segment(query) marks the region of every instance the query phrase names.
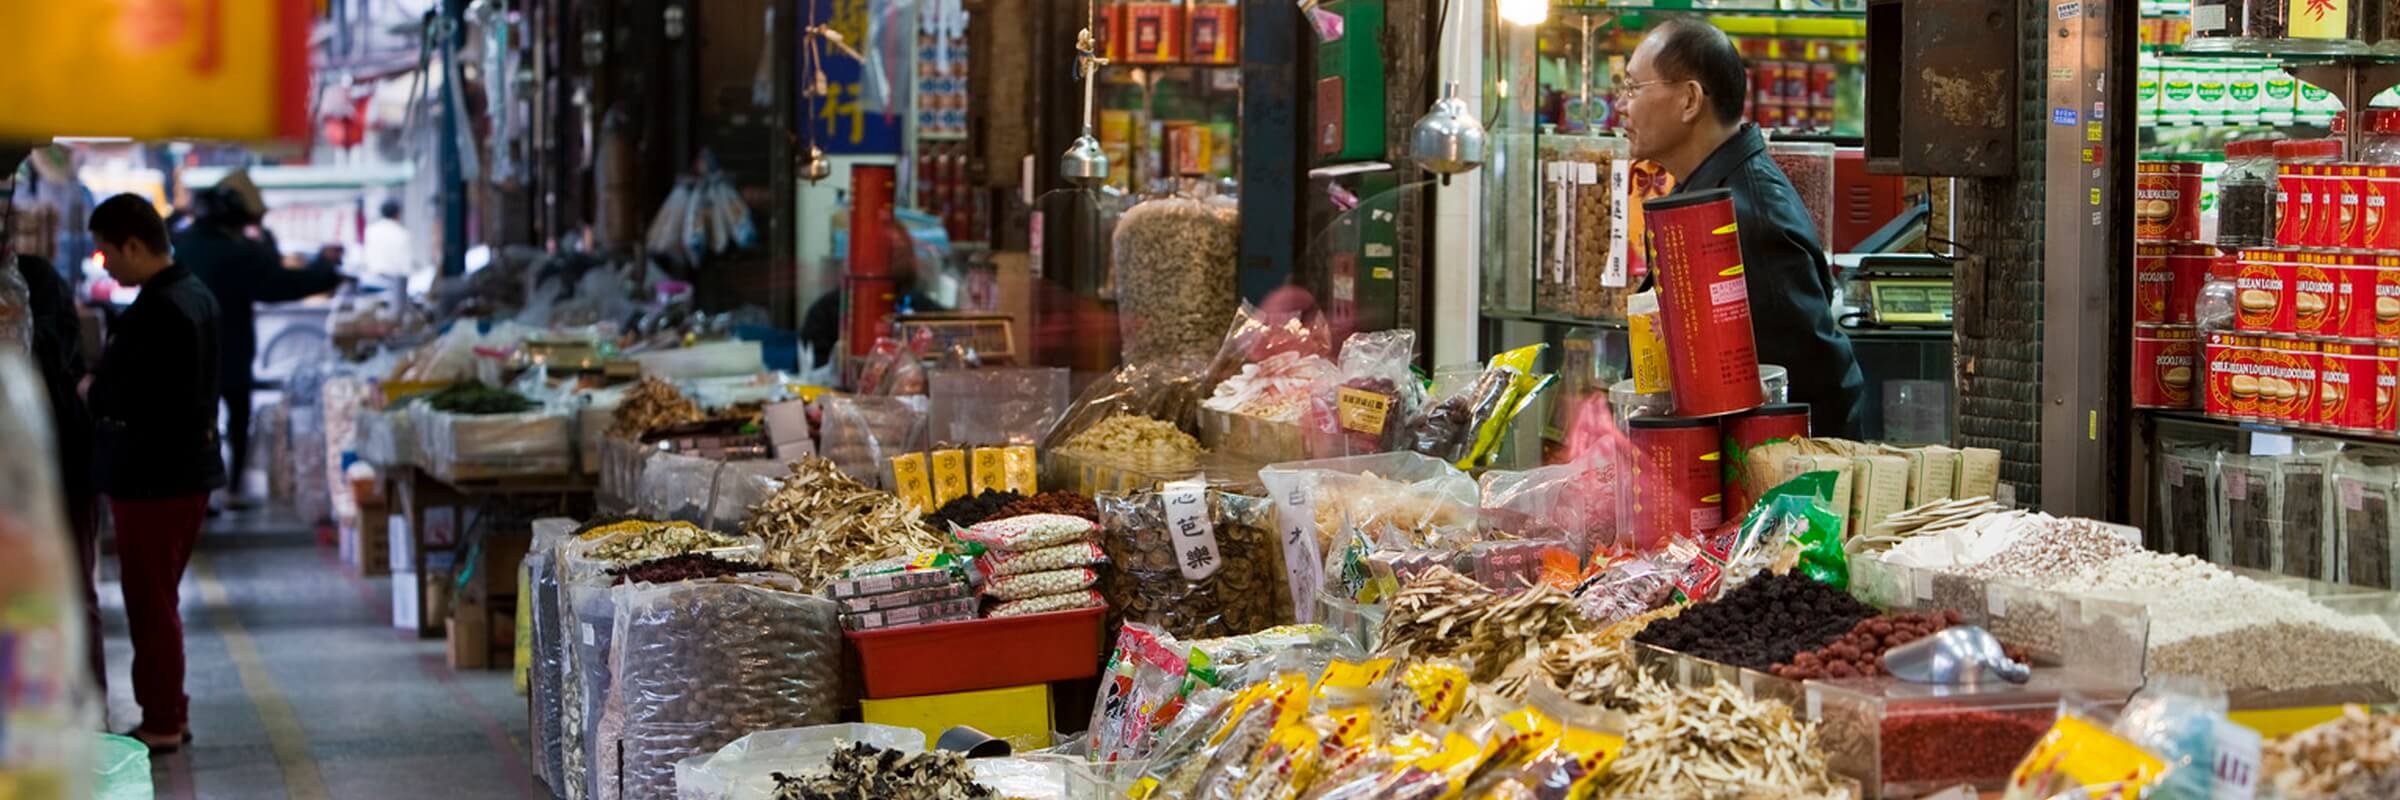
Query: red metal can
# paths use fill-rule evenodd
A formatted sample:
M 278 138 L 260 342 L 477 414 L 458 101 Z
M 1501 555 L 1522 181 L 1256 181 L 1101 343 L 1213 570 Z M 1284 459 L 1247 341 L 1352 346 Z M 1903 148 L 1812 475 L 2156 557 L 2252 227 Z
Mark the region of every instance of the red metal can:
M 2202 188 L 2201 163 L 2195 162 L 2139 161 L 2136 166 L 2135 209 L 2137 239 L 2157 241 L 2196 241 L 2199 237 L 2200 207 Z
M 2335 253 L 2302 252 L 2293 254 L 2291 274 L 2287 292 L 2294 321 L 2292 331 L 2301 334 L 2323 336 L 2343 336 L 2349 310 L 2342 301 L 2348 276 L 2344 268 L 2348 255 Z
M 1713 418 L 1646 416 L 1627 420 L 1627 436 L 1636 451 L 1632 519 L 1638 548 L 1647 551 L 1659 546 L 1669 535 L 1690 535 L 1717 527 L 1724 520 L 1723 499 L 1724 490 L 1718 422 Z
M 2253 333 L 2289 333 L 2295 330 L 2296 318 L 2292 307 L 2290 286 L 2298 267 L 2291 252 L 2271 250 L 2244 250 L 2234 278 L 2236 329 Z
M 2327 427 L 2345 431 L 2372 432 L 2375 422 L 2374 390 L 2377 372 L 2377 347 L 2371 344 L 2335 341 L 2318 342 L 2319 364 L 2314 423 Z
M 2189 408 L 2198 406 L 2192 386 L 2199 381 L 2201 368 L 2196 331 L 2193 327 L 2136 324 L 2133 345 L 2133 406 L 2149 408 Z
M 1750 450 L 1777 441 L 1807 437 L 1810 433 L 1811 407 L 1800 403 L 1779 403 L 1723 417 L 1720 446 L 1724 465 L 1724 510 L 1726 519 L 1738 520 L 1746 516 L 1755 501 L 1743 489 L 1742 477 L 1746 466 L 1745 457 Z
M 1707 417 L 1754 408 L 1764 403 L 1752 329 L 1743 259 L 1730 190 L 1714 189 L 1649 200 L 1644 203 L 1651 263 L 1670 352 L 1675 417 Z
M 2189 324 L 2193 322 L 2198 294 L 2218 251 L 2212 246 L 2140 241 L 2137 245 L 2136 260 L 2135 323 L 2140 324 Z
M 2216 331 L 2207 332 L 2203 354 L 2205 362 L 2203 408 L 2209 415 L 2238 419 L 2261 419 L 2259 402 L 2260 382 L 2257 373 L 2258 337 L 2254 335 Z

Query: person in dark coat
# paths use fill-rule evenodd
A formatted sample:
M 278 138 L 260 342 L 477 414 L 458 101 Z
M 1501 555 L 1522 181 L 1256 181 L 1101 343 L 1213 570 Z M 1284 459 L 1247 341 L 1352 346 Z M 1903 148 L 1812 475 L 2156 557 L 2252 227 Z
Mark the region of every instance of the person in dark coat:
M 143 713 L 142 723 L 127 735 L 144 741 L 155 752 L 171 752 L 189 739 L 179 587 L 207 514 L 209 494 L 227 483 L 216 426 L 221 325 L 217 300 L 190 269 L 173 262 L 165 223 L 146 198 L 121 193 L 96 207 L 89 226 L 112 279 L 141 289 L 135 302 L 115 321 L 87 395 L 96 430 L 94 477 L 115 519 L 121 584 L 134 653 L 133 694 Z
M 239 172 L 195 196 L 192 222 L 174 237 L 175 262 L 191 270 L 214 294 L 222 314 L 223 336 L 220 357 L 220 383 L 225 409 L 225 438 L 231 449 L 230 487 L 236 495 L 248 465 L 251 407 L 257 346 L 255 303 L 286 302 L 334 290 L 343 281 L 334 264 L 318 258 L 305 270 L 287 270 L 270 233 L 254 240 L 245 232 L 262 221 L 266 208 L 244 174 Z
M 1634 157 L 1659 162 L 1675 179 L 1677 193 L 1727 188 L 1734 203 L 1759 361 L 1788 368 L 1790 400 L 1812 406 L 1811 432 L 1817 436 L 1855 437 L 1866 412 L 1865 380 L 1848 337 L 1837 325 L 1832 307 L 1833 273 L 1815 227 L 1790 180 L 1774 162 L 1757 127 L 1741 119 L 1749 75 L 1737 49 L 1720 29 L 1694 17 L 1672 17 L 1651 29 L 1627 63 L 1625 81 L 1618 86 L 1617 106 Z

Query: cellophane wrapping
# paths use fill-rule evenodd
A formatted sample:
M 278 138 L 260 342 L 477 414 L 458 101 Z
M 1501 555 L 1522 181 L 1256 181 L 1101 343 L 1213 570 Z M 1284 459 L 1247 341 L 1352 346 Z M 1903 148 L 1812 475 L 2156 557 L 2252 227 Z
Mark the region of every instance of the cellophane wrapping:
M 420 454 L 429 471 L 442 480 L 468 480 L 502 477 L 565 475 L 571 467 L 572 440 L 569 414 L 546 410 L 507 414 L 456 414 L 423 409 L 419 417 Z
M 781 574 L 663 584 L 626 584 L 611 591 L 616 613 L 611 655 L 615 673 L 599 742 L 603 759 L 613 752 L 620 798 L 674 798 L 676 764 L 693 755 L 712 752 L 749 732 L 838 722 L 842 702 L 841 637 L 836 603 L 802 593 L 797 581 Z
M 563 796 L 565 772 L 562 692 L 569 625 L 563 617 L 562 588 L 556 550 L 571 535 L 576 523 L 560 518 L 536 519 L 531 525 L 534 538 L 524 561 L 534 594 L 530 608 L 533 664 L 528 674 L 528 689 L 534 709 L 531 725 L 537 752 L 536 772 L 553 791 Z

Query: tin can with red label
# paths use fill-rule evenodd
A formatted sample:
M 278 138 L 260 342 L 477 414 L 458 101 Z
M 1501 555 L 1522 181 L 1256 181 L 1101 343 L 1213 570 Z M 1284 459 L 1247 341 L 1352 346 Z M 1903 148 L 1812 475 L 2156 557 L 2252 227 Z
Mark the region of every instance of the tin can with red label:
M 1725 514 L 1726 519 L 1738 520 L 1746 516 L 1756 499 L 1746 495 L 1742 485 L 1743 459 L 1750 450 L 1775 441 L 1804 438 L 1810 434 L 1810 406 L 1799 403 L 1777 403 L 1723 417 L 1721 447 L 1724 462 Z
M 2328 188 L 2335 194 L 2336 208 L 2332 246 L 2355 249 L 2367 246 L 2368 232 L 2365 223 L 2365 209 L 2369 190 L 2366 164 L 2338 164 L 2332 166 L 2327 182 Z
M 2211 415 L 2235 419 L 2259 419 L 2258 378 L 2255 372 L 2258 337 L 2245 334 L 2217 331 L 2207 333 L 2203 350 L 2204 376 L 2203 410 Z
M 1188 60 L 1195 63 L 1230 64 L 1238 62 L 1239 5 L 1223 3 L 1197 3 L 1189 6 L 1187 23 L 1189 42 L 1187 48 Z
M 1670 535 L 1688 535 L 1717 527 L 1724 519 L 1723 501 L 1724 479 L 1721 466 L 1720 427 L 1716 418 L 1645 416 L 1626 421 L 1626 434 L 1636 452 L 1634 463 L 1633 522 L 1639 548 L 1650 550 Z
M 2256 362 L 2257 390 L 2259 417 L 2270 421 L 2303 425 L 2314 425 L 2317 415 L 2315 396 L 2319 381 L 2320 364 L 2317 342 L 2292 336 L 2262 336 Z
M 1180 61 L 1184 38 L 1183 28 L 1184 6 L 1178 3 L 1138 2 L 1125 4 L 1126 32 L 1125 62 L 1130 63 L 1172 63 Z
M 2400 255 L 2377 255 L 2372 257 L 2370 269 L 2371 291 L 2364 312 L 2371 322 L 2372 338 L 2388 340 L 2400 339 Z
M 2400 431 L 2400 401 L 2400 375 L 2400 345 L 2378 345 L 2376 349 L 2375 369 L 2370 416 L 2369 431 L 2378 434 L 2391 434 Z
M 2193 322 L 2197 295 L 2217 254 L 2215 248 L 2205 245 L 2174 244 L 2159 242 L 2137 243 L 2136 261 L 2135 324 L 2189 324 Z
M 2234 274 L 2235 294 L 2235 327 L 2243 332 L 2262 333 L 2287 333 L 2294 330 L 2294 315 L 2289 301 L 2290 285 L 2296 265 L 2289 259 L 2290 253 L 2268 250 L 2245 250 Z
M 2137 163 L 2135 194 L 2136 235 L 2138 239 L 2157 241 L 2195 241 L 2199 239 L 2202 177 L 2201 163 L 2186 161 L 2141 161 Z
M 2277 209 L 2276 244 L 2283 247 L 2307 247 L 2306 236 L 2313 197 L 2307 173 L 2309 164 L 2281 164 L 2278 168 L 2275 202 Z
M 2377 372 L 2377 347 L 2371 344 L 2322 340 L 2317 345 L 2319 356 L 2318 385 L 2316 395 L 2316 424 L 2338 430 L 2360 432 L 2371 431 L 2375 414 L 2373 390 Z
M 2328 336 L 2342 336 L 2343 315 L 2339 306 L 2345 274 L 2341 271 L 2346 256 L 2335 253 L 2302 252 L 2291 254 L 2286 260 L 2292 265 L 2287 294 L 2293 321 L 2293 331 L 2305 335 Z
M 2149 408 L 2193 408 L 2199 405 L 2193 386 L 2200 378 L 2201 368 L 2196 329 L 2190 326 L 2135 325 L 2133 350 L 2133 406 Z
M 2374 280 L 2377 272 L 2373 257 L 2359 254 L 2341 254 L 2337 265 L 2331 269 L 2336 282 L 2336 295 L 2335 304 L 2338 321 L 2328 335 L 2352 339 L 2371 339 L 2374 334 Z
M 2388 166 L 2367 166 L 2362 211 L 2363 248 L 2384 250 L 2400 250 L 2400 224 L 2391 220 L 2390 214 L 2400 209 L 2400 171 Z
M 1709 417 L 1763 405 L 1742 254 L 1730 190 L 1715 189 L 1649 200 L 1644 203 L 1652 271 L 1659 293 L 1659 305 L 1671 354 L 1671 387 L 1676 417 Z
M 2341 201 L 2343 181 L 2340 175 L 2341 165 L 2333 164 L 2310 165 L 2312 194 L 2311 215 L 2307 237 L 2311 248 L 2337 248 L 2343 245 Z

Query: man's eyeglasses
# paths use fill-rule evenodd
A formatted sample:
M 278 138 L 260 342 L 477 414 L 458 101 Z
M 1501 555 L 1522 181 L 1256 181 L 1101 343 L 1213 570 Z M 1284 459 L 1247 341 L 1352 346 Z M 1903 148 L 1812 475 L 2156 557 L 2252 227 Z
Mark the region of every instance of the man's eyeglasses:
M 1614 91 L 1614 98 L 1619 102 L 1626 102 L 1642 90 L 1651 86 L 1684 82 L 1676 79 L 1656 79 L 1645 81 L 1627 81 L 1618 83 Z

